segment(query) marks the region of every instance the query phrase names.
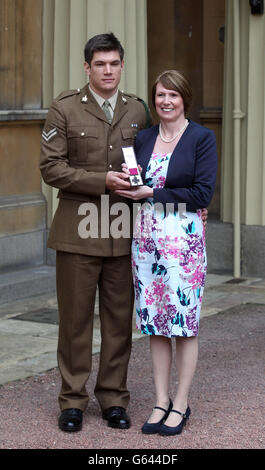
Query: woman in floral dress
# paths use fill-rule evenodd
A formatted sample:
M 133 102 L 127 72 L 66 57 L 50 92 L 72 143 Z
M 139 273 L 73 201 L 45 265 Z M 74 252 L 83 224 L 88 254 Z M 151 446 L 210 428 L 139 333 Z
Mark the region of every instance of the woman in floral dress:
M 174 435 L 180 433 L 190 414 L 188 397 L 197 362 L 199 320 L 207 266 L 204 226 L 202 219 L 201 209 L 210 203 L 214 190 L 217 167 L 216 142 L 212 131 L 184 117 L 191 103 L 192 93 L 190 84 L 184 76 L 176 71 L 165 71 L 158 77 L 153 87 L 153 102 L 161 124 L 137 133 L 135 149 L 138 162 L 141 166 L 144 185 L 128 191 L 117 191 L 118 194 L 128 197 L 136 201 L 141 200 L 142 204 L 136 218 L 132 248 L 132 263 L 135 293 L 137 326 L 143 334 L 150 336 L 150 344 L 156 393 L 156 404 L 148 420 L 142 427 L 142 432 L 149 434 Z M 178 375 L 178 386 L 173 402 L 169 397 L 169 382 L 172 363 L 172 337 L 176 339 L 176 364 Z M 125 165 L 123 171 L 128 171 Z

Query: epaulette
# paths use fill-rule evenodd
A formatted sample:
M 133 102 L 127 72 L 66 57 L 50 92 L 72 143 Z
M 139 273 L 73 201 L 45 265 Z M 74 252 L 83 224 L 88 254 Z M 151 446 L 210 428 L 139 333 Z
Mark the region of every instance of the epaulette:
M 80 93 L 80 88 L 76 89 L 75 89 L 64 91 L 58 95 L 58 98 L 57 96 L 56 101 L 59 101 L 63 99 Z
M 132 94 L 122 91 L 122 95 L 124 95 L 128 97 L 132 98 L 142 103 L 145 109 L 146 115 L 146 128 L 147 128 L 151 127 L 152 123 L 151 113 L 149 108 L 146 102 L 141 98 L 134 94 Z

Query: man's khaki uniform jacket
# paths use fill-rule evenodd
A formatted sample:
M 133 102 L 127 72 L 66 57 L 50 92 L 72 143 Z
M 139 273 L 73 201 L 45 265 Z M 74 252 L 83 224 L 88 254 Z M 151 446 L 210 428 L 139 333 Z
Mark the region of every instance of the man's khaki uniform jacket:
M 120 256 L 130 254 L 131 238 L 114 238 L 110 235 L 108 239 L 105 232 L 101 238 L 101 217 L 106 224 L 108 206 L 104 207 L 103 214 L 101 214 L 101 196 L 109 195 L 109 210 L 114 203 L 121 202 L 129 204 L 129 200 L 118 196 L 106 189 L 106 175 L 108 171 L 121 171 L 121 165 L 123 161 L 122 146 L 134 146 L 134 139 L 138 130 L 145 128 L 147 123 L 147 116 L 145 107 L 141 101 L 131 96 L 119 92 L 112 122 L 110 125 L 105 115 L 86 85 L 82 90 L 73 90 L 63 93 L 54 101 L 49 110 L 42 135 L 41 158 L 40 166 L 43 179 L 47 184 L 59 189 L 59 204 L 52 223 L 47 246 L 56 250 L 95 256 Z M 94 203 L 98 210 L 98 238 L 80 238 L 78 231 L 79 222 L 88 214 L 78 215 L 79 206 L 85 202 Z M 121 213 L 110 216 L 110 225 Z

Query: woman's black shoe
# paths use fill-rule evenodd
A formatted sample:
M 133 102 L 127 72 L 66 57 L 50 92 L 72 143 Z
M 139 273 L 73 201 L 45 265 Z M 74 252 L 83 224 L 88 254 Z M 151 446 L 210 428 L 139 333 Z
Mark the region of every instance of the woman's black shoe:
M 161 425 L 159 430 L 159 434 L 163 436 L 172 436 L 181 433 L 183 428 L 186 423 L 186 422 L 189 417 L 191 412 L 189 406 L 188 406 L 185 413 L 182 413 L 176 410 L 172 409 L 171 408 L 171 412 L 174 412 L 182 416 L 182 420 L 178 425 L 174 427 L 163 424 Z
M 173 406 L 171 399 L 169 401 L 169 406 L 167 410 L 158 406 L 156 406 L 152 409 L 159 409 L 165 412 L 165 413 L 161 420 L 155 423 L 151 423 L 145 422 L 141 429 L 144 434 L 154 434 L 158 433 L 162 424 L 164 420 L 166 420 Z

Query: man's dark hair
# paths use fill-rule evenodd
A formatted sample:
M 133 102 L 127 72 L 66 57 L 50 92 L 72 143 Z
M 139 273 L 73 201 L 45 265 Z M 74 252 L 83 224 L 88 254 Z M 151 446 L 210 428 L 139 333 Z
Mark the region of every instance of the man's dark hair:
M 117 50 L 119 53 L 122 62 L 124 55 L 124 50 L 121 44 L 118 40 L 113 33 L 106 33 L 104 34 L 100 34 L 95 36 L 88 40 L 85 46 L 84 51 L 85 60 L 90 66 L 93 56 L 94 52 L 101 51 L 110 51 Z

